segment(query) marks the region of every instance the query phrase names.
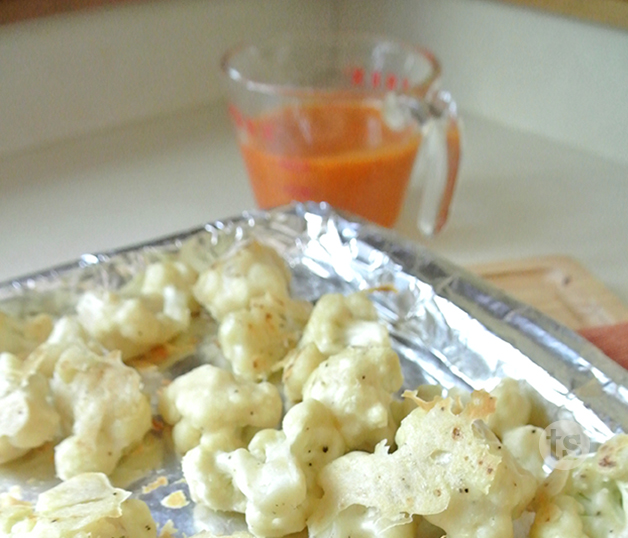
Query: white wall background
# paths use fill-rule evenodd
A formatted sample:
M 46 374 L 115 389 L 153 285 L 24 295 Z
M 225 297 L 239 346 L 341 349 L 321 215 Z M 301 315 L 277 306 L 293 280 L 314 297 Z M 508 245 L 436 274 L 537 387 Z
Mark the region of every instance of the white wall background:
M 432 48 L 443 61 L 445 85 L 452 91 L 462 110 L 561 141 L 617 161 L 628 162 L 628 33 L 486 0 L 170 0 L 59 16 L 0 27 L 0 154 L 20 150 L 92 131 L 201 105 L 222 96 L 217 63 L 221 53 L 229 45 L 242 39 L 289 30 L 336 27 L 376 31 L 415 41 Z
M 170 0 L 143 3 L 62 15 L 0 27 L 0 154 L 139 119 L 201 105 L 219 97 L 222 89 L 218 66 L 222 51 L 237 41 L 282 31 L 321 27 L 329 28 L 331 24 L 331 1 L 285 0 Z

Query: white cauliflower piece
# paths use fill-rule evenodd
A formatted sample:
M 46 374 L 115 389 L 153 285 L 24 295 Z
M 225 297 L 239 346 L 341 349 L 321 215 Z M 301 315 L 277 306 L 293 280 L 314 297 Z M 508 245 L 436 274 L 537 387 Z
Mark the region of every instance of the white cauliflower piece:
M 285 397 L 292 403 L 299 402 L 303 399 L 303 389 L 307 381 L 310 376 L 322 362 L 326 360 L 327 356 L 321 353 L 317 346 L 313 343 L 309 343 L 300 348 L 296 348 L 290 351 L 286 356 L 284 360 L 282 379 Z
M 110 351 L 119 350 L 124 361 L 148 351 L 155 346 L 163 344 L 188 329 L 191 315 L 185 293 L 172 286 L 168 286 L 163 291 L 163 295 L 128 297 L 112 292 L 88 292 L 82 295 L 77 305 L 78 320 L 88 333 Z
M 541 425 L 548 421 L 538 395 L 526 382 L 505 377 L 490 393 L 495 401 L 495 412 L 485 419 L 488 425 L 508 449 L 510 453 L 522 467 L 530 472 L 540 483 L 546 475 L 543 469 L 544 463 L 539 447 L 540 438 L 545 434 Z M 438 385 L 424 385 L 417 389 L 418 397 L 425 401 L 429 401 L 445 392 L 455 403 L 453 407 L 454 412 L 458 412 L 470 401 L 471 393 L 459 387 L 453 387 L 446 391 Z M 408 399 L 405 404 L 398 406 L 403 410 L 407 409 Z
M 618 434 L 602 445 L 595 454 L 584 456 L 574 462 L 574 469 L 555 469 L 540 489 L 533 505 L 536 509 L 536 516 L 530 532 L 530 538 L 556 538 L 566 536 L 589 538 L 628 537 L 628 434 Z
M 61 416 L 63 430 L 68 437 L 55 447 L 55 463 L 57 475 L 64 480 L 85 472 L 99 472 L 111 474 L 121 457 L 140 442 L 153 425 L 149 398 L 143 393 L 140 375 L 133 369 L 123 364 L 118 353 L 113 352 L 103 357 L 77 346 L 68 348 L 58 360 L 51 383 L 55 404 Z
M 57 433 L 59 422 L 59 416 L 49 401 L 50 391 L 46 378 L 37 373 L 29 373 L 25 370 L 23 362 L 14 355 L 7 353 L 0 353 L 0 464 L 13 460 L 25 454 L 33 448 L 40 446 L 54 438 Z
M 390 341 L 387 329 L 379 322 L 377 312 L 365 292 L 357 292 L 345 296 L 337 293 L 323 295 L 316 303 L 305 329 L 299 347 L 303 347 L 310 343 L 315 343 L 320 352 L 328 356 L 339 352 L 349 346 L 390 346 Z
M 5 352 L 17 355 L 22 355 L 30 352 L 38 345 L 46 339 L 52 328 L 53 322 L 50 316 L 43 314 L 22 319 L 17 318 L 0 311 L 0 352 Z
M 501 440 L 505 432 L 511 429 L 528 424 L 532 410 L 532 405 L 529 388 L 523 381 L 519 381 L 511 378 L 504 378 L 490 394 L 496 399 L 496 410 L 488 419 L 487 424 Z
M 299 301 L 288 298 L 277 298 L 266 292 L 265 295 L 251 299 L 249 306 L 244 309 L 228 313 L 219 326 L 218 341 L 226 358 L 231 362 L 234 373 L 238 376 L 252 380 L 266 379 L 274 370 L 278 368 L 278 364 L 298 342 L 312 309 L 311 304 L 306 301 Z
M 269 293 L 278 298 L 285 298 L 289 297 L 290 272 L 286 264 L 276 251 L 253 240 L 246 245 L 217 260 L 210 268 L 200 274 L 193 291 L 195 297 L 201 305 L 205 307 L 217 321 L 222 321 L 228 313 L 246 308 L 253 298 Z
M 428 403 L 417 399 L 418 408 L 404 419 L 396 435 L 397 450 L 391 454 L 382 442 L 373 453 L 351 452 L 335 460 L 322 469 L 318 479 L 324 491 L 323 499 L 307 523 L 311 536 L 317 537 L 326 530 L 339 513 L 353 505 L 376 509 L 381 517 L 395 524 L 405 524 L 409 516 L 422 515 L 431 523 L 443 529 L 449 538 L 511 538 L 513 534 L 513 520 L 519 517 L 534 495 L 536 482 L 528 472 L 522 469 L 483 422 L 494 410 L 494 401 L 484 392 L 473 393 L 469 404 L 459 413 L 453 413 L 454 400 L 437 398 Z
M 247 449 L 239 449 L 218 459 L 219 465 L 231 475 L 234 487 L 244 496 L 246 504 L 243 511 L 250 532 L 256 536 L 279 537 L 304 529 L 307 513 L 307 483 L 302 469 L 283 432 L 267 429 L 257 433 L 249 445 Z
M 494 435 L 492 431 L 482 423 L 480 423 L 485 435 L 488 442 L 489 450 L 493 455 L 497 454 L 502 459 L 497 464 L 494 478 L 487 491 L 474 491 L 470 497 L 465 489 L 455 491 L 446 510 L 436 514 L 424 515 L 426 520 L 446 531 L 448 538 L 474 538 L 480 536 L 488 538 L 512 538 L 514 534 L 514 521 L 521 516 L 534 496 L 537 485 L 536 479 L 520 465 Z M 491 467 L 485 467 L 486 472 L 490 473 Z M 476 462 L 481 466 L 482 459 Z
M 35 508 L 22 504 L 4 508 L 0 513 L 0 537 L 13 538 L 108 538 L 115 537 L 156 538 L 156 525 L 146 504 L 139 500 L 129 498 L 131 493 L 121 489 L 112 488 L 105 475 L 98 473 L 85 473 L 70 479 L 39 495 Z
M 507 430 L 503 435 L 502 441 L 504 445 L 522 467 L 530 472 L 537 480 L 540 484 L 545 479 L 544 462 L 543 456 L 539 448 L 541 442 L 541 438 L 545 438 L 545 429 L 531 425 L 525 425 Z
M 396 522 L 392 523 L 382 516 L 376 509 L 368 508 L 358 505 L 352 505 L 344 510 L 334 519 L 329 527 L 317 535 L 317 538 L 337 538 L 341 537 L 360 538 L 425 538 L 425 534 L 417 534 L 417 524 L 409 517 L 407 522 L 400 524 Z M 443 537 L 441 532 L 436 538 Z
M 192 538 L 256 538 L 249 532 L 241 531 L 232 533 L 228 535 L 222 534 L 219 535 L 209 531 L 201 531 L 189 537 Z
M 539 448 L 540 437 L 545 435 L 543 426 L 548 422 L 539 400 L 539 395 L 524 381 L 505 377 L 490 393 L 495 400 L 495 411 L 487 420 L 487 424 L 508 449 L 521 466 L 533 474 L 539 483 L 543 481 L 546 475 L 543 468 L 544 464 L 543 457 Z M 461 399 L 465 400 L 464 394 Z
M 303 399 L 315 399 L 325 404 L 336 417 L 340 424 L 340 428 L 349 449 L 371 450 L 383 439 L 392 440 L 397 427 L 391 408 L 394 393 L 402 387 L 403 379 L 399 359 L 396 353 L 389 347 L 373 347 L 348 348 L 322 362 L 307 380 L 303 390 Z
M 140 278 L 139 293 L 142 295 L 157 295 L 164 298 L 168 288 L 173 287 L 185 294 L 187 305 L 191 312 L 197 312 L 200 306 L 192 294 L 192 289 L 198 278 L 198 274 L 191 266 L 184 262 L 179 260 L 165 260 L 167 261 L 156 262 L 148 265 Z
M 216 510 L 244 512 L 250 532 L 257 536 L 274 537 L 299 532 L 305 528 L 307 518 L 312 510 L 312 504 L 322 493 L 315 480 L 319 471 L 328 463 L 345 452 L 345 445 L 334 416 L 322 403 L 310 399 L 295 406 L 285 415 L 281 431 L 269 429 L 258 432 L 251 441 L 247 449 L 241 448 L 230 452 L 222 450 L 219 445 L 209 446 L 203 444 L 187 453 L 183 460 L 184 475 L 189 485 L 192 499 Z
M 48 378 L 52 377 L 57 362 L 62 353 L 71 346 L 78 346 L 84 348 L 100 355 L 104 355 L 106 351 L 101 344 L 91 338 L 86 331 L 74 316 L 63 316 L 55 322 L 53 329 L 47 339 L 28 355 L 25 361 L 25 367 L 31 371 L 39 372 Z
M 177 452 L 183 454 L 199 444 L 203 436 L 216 434 L 227 430 L 230 435 L 242 439 L 242 447 L 246 444 L 245 435 L 247 430 L 274 427 L 280 422 L 282 413 L 282 402 L 278 389 L 270 383 L 258 383 L 236 379 L 233 374 L 211 365 L 203 365 L 174 380 L 161 394 L 159 405 L 160 412 L 167 423 L 174 425 L 173 438 Z
M 585 533 L 583 521 L 582 517 L 583 513 L 583 508 L 575 499 L 569 496 L 558 496 L 552 502 L 538 508 L 535 517 L 535 521 L 530 530 L 530 538 L 593 538 L 590 535 Z M 605 534 L 606 537 L 610 536 Z
M 340 430 L 340 425 L 333 412 L 318 400 L 307 400 L 289 409 L 282 422 L 282 431 L 305 476 L 309 495 L 318 498 L 322 497 L 322 491 L 317 481 L 318 474 L 323 467 L 346 452 L 347 448 Z
M 189 488 L 191 498 L 194 502 L 209 507 L 213 510 L 244 513 L 246 509 L 246 499 L 243 493 L 234 487 L 233 478 L 226 461 L 230 454 L 237 449 L 243 446 L 241 438 L 225 431 L 215 434 L 203 437 L 198 445 L 186 452 L 182 460 L 182 471 Z

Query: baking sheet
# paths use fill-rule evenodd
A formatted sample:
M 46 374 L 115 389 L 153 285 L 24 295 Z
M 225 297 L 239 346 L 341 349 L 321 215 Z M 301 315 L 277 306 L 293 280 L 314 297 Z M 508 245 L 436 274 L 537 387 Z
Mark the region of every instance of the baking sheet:
M 146 244 L 108 253 L 85 255 L 75 263 L 0 284 L 0 309 L 18 316 L 43 311 L 57 315 L 72 312 L 80 293 L 95 288 L 119 289 L 150 262 L 176 252 L 201 269 L 233 246 L 253 237 L 275 248 L 288 261 L 293 273 L 293 294 L 312 301 L 324 293 L 392 286 L 397 292 L 376 292 L 371 295 L 381 317 L 388 326 L 395 348 L 402 360 L 406 389 L 425 383 L 491 390 L 504 376 L 528 380 L 546 401 L 552 418 L 575 418 L 595 444 L 602 442 L 618 431 L 628 431 L 628 374 L 580 336 L 432 252 L 389 231 L 340 214 L 325 204 L 299 204 L 266 212 L 254 211 Z M 180 508 L 166 508 L 161 502 L 169 493 L 180 490 L 187 496 L 178 460 L 157 432 L 151 438 L 156 450 L 139 458 L 149 470 L 141 473 L 141 478 L 126 486 L 147 503 L 160 526 L 171 520 L 178 536 L 191 535 L 211 519 L 211 514 L 200 514 L 192 502 Z M 27 500 L 55 483 L 45 451 L 37 451 L 16 464 L 0 469 L 0 493 L 17 484 Z M 175 377 L 202 363 L 220 361 L 220 352 L 213 343 L 215 324 L 207 316 L 199 318 L 197 328 L 206 335 L 199 345 L 166 371 L 146 370 L 146 387 L 154 393 L 160 385 L 161 377 Z M 237 515 L 227 521 L 231 529 L 242 523 Z M 148 491 L 160 476 L 162 486 Z M 136 475 L 119 478 L 127 482 Z

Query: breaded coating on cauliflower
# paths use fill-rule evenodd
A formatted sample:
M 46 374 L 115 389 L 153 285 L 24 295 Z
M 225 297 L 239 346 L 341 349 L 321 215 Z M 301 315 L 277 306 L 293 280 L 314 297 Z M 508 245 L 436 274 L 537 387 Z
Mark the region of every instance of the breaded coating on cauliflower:
M 40 374 L 27 372 L 22 361 L 12 354 L 8 353 L 0 353 L 0 465 L 22 456 L 32 449 L 52 440 L 58 432 L 59 416 L 50 402 L 50 391 L 46 378 Z
M 117 351 L 103 357 L 77 346 L 67 348 L 56 364 L 51 384 L 55 404 L 61 416 L 63 432 L 68 437 L 55 447 L 55 463 L 57 476 L 64 480 L 85 472 L 101 472 L 108 475 L 113 471 L 122 456 L 141 441 L 152 425 L 151 409 L 148 397 L 143 393 L 140 375 L 133 369 L 123 364 Z
M 282 430 L 267 429 L 257 432 L 247 447 L 225 452 L 216 446 L 210 447 L 202 445 L 187 453 L 183 460 L 184 475 L 189 485 L 192 499 L 213 509 L 244 513 L 249 530 L 255 536 L 278 537 L 302 531 L 316 501 L 323 494 L 317 483 L 317 475 L 325 465 L 345 452 L 345 445 L 334 416 L 321 402 L 308 400 L 294 406 L 284 417 Z
M 536 509 L 536 516 L 530 532 L 530 538 L 603 538 L 628 536 L 628 434 L 618 434 L 605 443 L 593 454 L 576 458 L 572 469 L 554 469 L 539 491 L 533 505 Z
M 53 324 L 52 318 L 45 314 L 41 314 L 24 319 L 20 319 L 0 311 L 0 352 L 5 352 L 20 356 L 28 353 L 47 338 L 52 328 Z
M 0 513 L 0 538 L 153 538 L 157 536 L 155 523 L 146 504 L 138 499 L 130 499 L 131 493 L 121 489 L 113 488 L 105 475 L 98 473 L 85 473 L 72 478 L 39 495 L 35 508 L 23 503 L 1 508 Z
M 336 417 L 349 450 L 372 450 L 376 444 L 385 439 L 391 441 L 398 425 L 394 419 L 391 407 L 394 393 L 402 387 L 403 379 L 399 358 L 391 347 L 350 347 L 322 362 L 310 376 L 303 389 L 303 400 L 315 399 L 325 404 Z
M 417 533 L 417 526 L 414 520 L 410 519 L 404 523 L 392 522 L 381 516 L 378 510 L 358 505 L 354 505 L 349 507 L 333 520 L 330 526 L 316 536 L 319 538 L 345 538 L 349 537 L 364 538 L 429 538 L 423 533 Z M 443 534 L 440 530 L 440 534 L 434 535 L 433 538 L 442 538 Z
M 339 352 L 349 346 L 390 346 L 390 341 L 387 329 L 378 320 L 378 313 L 365 292 L 356 292 L 345 296 L 339 293 L 325 294 L 316 303 L 305 329 L 299 348 L 314 342 L 320 352 L 328 356 Z
M 139 294 L 146 296 L 156 295 L 164 298 L 168 288 L 173 287 L 181 292 L 185 295 L 187 301 L 187 305 L 191 312 L 197 312 L 200 306 L 192 294 L 192 289 L 198 278 L 198 273 L 188 264 L 179 260 L 167 260 L 149 264 L 144 271 L 138 278 Z
M 218 535 L 213 533 L 209 531 L 203 531 L 194 535 L 189 538 L 254 538 L 254 535 L 244 531 L 236 532 L 232 534 L 228 535 L 221 535 L 223 534 Z
M 234 512 L 244 513 L 246 506 L 246 499 L 242 492 L 234 487 L 232 475 L 226 461 L 230 454 L 246 445 L 239 436 L 233 434 L 226 429 L 218 433 L 203 437 L 198 445 L 191 449 L 183 456 L 181 464 L 184 478 L 189 488 L 191 499 L 195 502 L 217 511 Z
M 106 352 L 105 348 L 98 342 L 90 337 L 75 316 L 63 316 L 56 321 L 50 334 L 47 339 L 28 355 L 25 361 L 25 367 L 32 371 L 39 372 L 48 378 L 52 377 L 57 362 L 62 353 L 70 346 L 79 346 L 103 356 Z
M 504 378 L 490 393 L 496 400 L 496 411 L 487 419 L 487 424 L 502 441 L 504 434 L 508 431 L 528 424 L 545 427 L 547 422 L 540 407 L 538 394 L 524 381 L 508 378 Z
M 218 340 L 225 357 L 230 361 L 234 372 L 237 376 L 251 380 L 266 379 L 277 368 L 279 363 L 298 342 L 312 309 L 310 302 L 294 300 L 286 297 L 279 298 L 267 293 L 262 296 L 253 298 L 247 308 L 229 313 L 223 319 L 219 327 Z
M 276 251 L 255 241 L 253 241 L 219 259 L 209 268 L 200 274 L 193 291 L 195 297 L 202 306 L 219 322 L 230 312 L 247 308 L 253 298 L 269 293 L 278 298 L 285 298 L 289 297 L 290 272 L 286 264 Z
M 502 442 L 519 464 L 533 475 L 539 484 L 545 479 L 547 474 L 544 469 L 544 459 L 539 447 L 545 435 L 545 430 L 540 427 L 532 425 L 524 425 L 509 430 L 503 435 Z
M 296 403 L 302 401 L 303 397 L 303 389 L 308 379 L 318 366 L 327 359 L 326 355 L 322 354 L 315 344 L 311 343 L 300 348 L 296 348 L 290 351 L 284 359 L 282 378 L 284 393 L 290 403 Z
M 384 443 L 379 444 L 373 453 L 351 452 L 331 462 L 319 473 L 319 482 L 324 491 L 323 499 L 308 522 L 311 537 L 319 537 L 336 517 L 342 518 L 344 510 L 357 505 L 378 510 L 381 517 L 395 524 L 407 523 L 410 516 L 420 515 L 446 532 L 448 538 L 511 538 L 513 534 L 513 520 L 518 518 L 535 494 L 536 482 L 531 475 L 520 467 L 484 422 L 494 409 L 494 400 L 486 392 L 475 392 L 466 406 L 458 413 L 453 412 L 454 400 L 437 398 L 428 403 L 417 399 L 418 407 L 403 420 L 396 434 L 397 450 L 391 453 Z
M 282 423 L 282 429 L 291 448 L 291 452 L 297 457 L 306 478 L 307 488 L 311 495 L 317 498 L 321 497 L 323 492 L 317 481 L 318 472 L 328 463 L 346 452 L 347 447 L 341 432 L 339 423 L 333 412 L 318 400 L 307 400 L 293 407 L 286 414 Z
M 201 437 L 209 437 L 227 432 L 228 436 L 239 440 L 241 447 L 249 440 L 245 437 L 258 429 L 275 427 L 280 423 L 282 414 L 282 402 L 278 389 L 268 382 L 258 383 L 236 379 L 233 374 L 212 365 L 203 365 L 174 380 L 161 394 L 159 405 L 160 412 L 167 423 L 174 425 L 173 436 L 175 447 L 178 453 L 183 454 L 201 443 Z
M 504 378 L 490 393 L 495 400 L 495 411 L 487 420 L 487 424 L 507 448 L 521 466 L 533 474 L 539 483 L 543 481 L 546 475 L 543 458 L 539 448 L 540 438 L 545 435 L 544 428 L 547 424 L 547 419 L 540 403 L 538 394 L 524 381 L 508 378 Z
M 128 297 L 109 291 L 86 292 L 81 297 L 77 305 L 78 320 L 92 338 L 96 339 L 109 351 L 119 350 L 124 361 L 142 354 L 154 347 L 167 342 L 188 329 L 191 315 L 186 294 L 171 285 L 163 289 L 163 295 L 143 295 Z

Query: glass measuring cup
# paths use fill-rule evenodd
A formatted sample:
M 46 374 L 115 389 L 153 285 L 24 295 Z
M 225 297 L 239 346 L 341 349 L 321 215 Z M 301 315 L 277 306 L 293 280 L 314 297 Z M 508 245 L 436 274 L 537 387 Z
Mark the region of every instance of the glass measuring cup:
M 264 209 L 297 200 L 325 201 L 337 208 L 346 210 L 385 226 L 393 226 L 398 219 L 408 184 L 421 159 L 427 159 L 421 168 L 427 170 L 417 213 L 417 223 L 422 233 L 429 236 L 438 232 L 446 222 L 456 181 L 460 157 L 459 121 L 454 100 L 439 87 L 440 66 L 432 53 L 415 46 L 373 36 L 335 34 L 324 36 L 292 35 L 272 39 L 262 43 L 235 46 L 222 57 L 221 67 L 228 80 L 229 108 L 257 204 Z

